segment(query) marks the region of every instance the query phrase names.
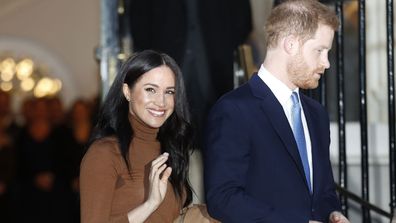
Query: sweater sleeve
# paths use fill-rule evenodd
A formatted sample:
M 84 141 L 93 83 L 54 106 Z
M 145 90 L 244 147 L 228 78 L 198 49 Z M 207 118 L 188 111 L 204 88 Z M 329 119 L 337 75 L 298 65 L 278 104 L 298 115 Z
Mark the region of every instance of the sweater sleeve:
M 116 216 L 111 216 L 111 212 L 113 200 L 113 195 L 117 179 L 118 178 L 119 158 L 116 152 L 117 150 L 117 144 L 110 141 L 99 141 L 92 144 L 82 161 L 80 169 L 80 185 L 81 207 L 81 223 L 129 223 L 127 213 Z

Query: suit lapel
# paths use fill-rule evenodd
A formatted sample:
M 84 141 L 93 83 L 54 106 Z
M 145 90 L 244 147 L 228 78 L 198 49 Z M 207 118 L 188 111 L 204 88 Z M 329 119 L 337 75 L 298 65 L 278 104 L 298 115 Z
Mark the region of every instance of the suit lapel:
M 320 138 L 318 134 L 321 134 L 321 131 L 315 123 L 319 123 L 318 116 L 318 115 L 314 113 L 308 104 L 305 98 L 307 96 L 300 96 L 302 103 L 302 104 L 310 136 L 311 143 L 313 174 L 313 191 L 315 194 L 315 188 L 319 188 L 322 186 L 318 184 L 321 182 L 319 179 L 321 175 L 321 167 L 320 163 L 314 162 L 317 160 L 322 160 L 318 157 L 320 157 L 320 150 L 318 149 L 320 146 L 320 142 L 317 140 Z
M 253 95 L 261 99 L 260 106 L 278 135 L 281 139 L 286 149 L 294 161 L 299 171 L 301 176 L 304 180 L 305 184 L 306 183 L 304 171 L 303 167 L 302 162 L 299 155 L 297 145 L 294 138 L 293 133 L 291 129 L 288 121 L 283 109 L 281 105 L 272 92 L 264 82 L 257 75 L 253 75 L 249 83 L 252 90 Z M 307 189 L 308 191 L 308 184 Z

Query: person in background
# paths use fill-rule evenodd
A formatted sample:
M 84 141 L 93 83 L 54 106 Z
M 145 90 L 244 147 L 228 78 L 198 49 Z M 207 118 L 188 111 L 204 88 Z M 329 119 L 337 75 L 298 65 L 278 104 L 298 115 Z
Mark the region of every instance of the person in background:
M 172 222 L 178 216 L 181 209 L 192 202 L 192 192 L 188 180 L 188 171 L 190 151 L 193 147 L 193 135 L 182 75 L 175 61 L 168 55 L 149 50 L 135 54 L 124 63 L 113 83 L 105 99 L 96 123 L 89 148 L 81 163 L 80 176 L 81 215 L 82 223 L 121 222 Z
M 10 95 L 6 92 L 0 90 L 0 222 L 15 222 L 14 213 L 16 202 L 15 192 L 12 188 L 15 187 L 16 163 L 15 138 L 18 132 L 18 128 L 15 122 L 11 109 L 11 99 Z
M 57 202 L 57 192 L 59 180 L 56 168 L 56 143 L 51 135 L 52 128 L 49 119 L 48 105 L 45 98 L 39 98 L 32 101 L 31 108 L 27 113 L 31 113 L 24 129 L 18 138 L 18 172 L 21 188 L 21 208 L 25 209 L 26 213 L 20 216 L 24 221 L 39 222 L 53 222 L 56 218 L 58 209 Z
M 55 165 L 54 169 L 57 174 L 57 189 L 56 193 L 57 197 L 56 199 L 57 211 L 62 211 L 68 220 L 65 222 L 79 222 L 80 218 L 79 211 L 79 197 L 77 187 L 74 182 L 78 180 L 78 176 L 80 161 L 83 153 L 81 147 L 75 143 L 75 140 L 73 136 L 73 129 L 71 125 L 75 123 L 71 120 L 67 120 L 67 112 L 64 108 L 62 100 L 58 97 L 52 97 L 47 99 L 49 118 L 52 126 L 51 137 L 55 143 L 54 155 Z M 90 131 L 86 134 L 89 135 Z M 87 139 L 90 136 L 86 136 Z
M 71 136 L 69 142 L 67 143 L 69 158 L 69 171 L 68 175 L 70 178 L 69 182 L 69 186 L 72 190 L 71 201 L 72 215 L 77 223 L 80 219 L 80 210 L 79 187 L 79 180 L 80 164 L 83 156 L 86 151 L 89 140 L 92 130 L 92 120 L 91 105 L 88 101 L 81 99 L 77 99 L 73 104 L 69 112 L 69 125 Z
M 223 222 L 301 223 L 326 222 L 349 223 L 348 219 L 342 214 L 335 187 L 329 155 L 330 135 L 328 113 L 318 102 L 302 94 L 300 90 L 316 88 L 319 80 L 325 70 L 329 68 L 328 53 L 332 46 L 334 34 L 339 24 L 338 19 L 334 12 L 316 0 L 291 0 L 284 1 L 273 9 L 266 23 L 267 55 L 258 72 L 244 85 L 226 94 L 215 104 L 208 119 L 206 140 L 204 150 L 204 181 L 209 214 Z

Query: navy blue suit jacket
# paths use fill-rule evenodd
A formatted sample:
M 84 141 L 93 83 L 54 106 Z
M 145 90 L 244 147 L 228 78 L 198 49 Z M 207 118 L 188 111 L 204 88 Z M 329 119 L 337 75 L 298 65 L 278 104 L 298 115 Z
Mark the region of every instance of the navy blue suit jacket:
M 328 115 L 324 108 L 316 101 L 300 94 L 301 102 L 304 110 L 311 139 L 313 167 L 313 194 L 310 193 L 304 175 L 303 166 L 299 156 L 297 146 L 289 123 L 282 107 L 270 89 L 256 74 L 247 83 L 223 96 L 213 107 L 208 120 L 204 150 L 204 180 L 206 201 L 210 215 L 223 222 L 248 223 L 252 222 L 273 223 L 307 223 L 310 219 L 328 223 L 329 214 L 333 211 L 340 210 L 339 202 L 336 194 L 329 155 L 330 136 Z

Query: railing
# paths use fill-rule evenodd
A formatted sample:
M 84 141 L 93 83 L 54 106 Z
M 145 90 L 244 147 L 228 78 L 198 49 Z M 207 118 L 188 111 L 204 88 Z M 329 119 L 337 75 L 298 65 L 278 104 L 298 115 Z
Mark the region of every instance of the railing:
M 370 212 L 373 211 L 382 216 L 392 219 L 394 215 L 394 210 L 396 206 L 396 187 L 395 180 L 396 168 L 395 164 L 396 160 L 395 139 L 395 103 L 394 80 L 393 35 L 393 0 L 386 0 L 387 42 L 388 92 L 388 108 L 389 148 L 390 193 L 390 213 L 369 202 L 369 154 L 367 124 L 367 102 L 366 79 L 366 4 L 365 0 L 358 0 L 359 40 L 359 73 L 360 124 L 361 152 L 361 185 L 362 189 L 360 197 L 348 190 L 346 144 L 345 123 L 345 95 L 344 48 L 344 28 L 343 7 L 344 1 L 340 0 L 336 0 L 331 2 L 334 6 L 341 23 L 338 32 L 336 33 L 337 81 L 337 102 L 338 125 L 339 129 L 338 133 L 339 163 L 338 162 L 339 176 L 337 188 L 339 193 L 343 212 L 348 216 L 348 198 L 361 205 L 362 223 L 370 223 L 372 220 Z M 326 98 L 323 94 L 325 85 L 320 87 L 321 97 L 318 99 L 326 106 Z
M 371 218 L 370 211 L 374 211 L 383 216 L 391 219 L 394 214 L 395 202 L 395 143 L 395 122 L 394 79 L 393 38 L 393 0 L 386 0 L 387 32 L 388 76 L 388 107 L 389 121 L 388 125 L 389 129 L 390 179 L 390 213 L 385 211 L 369 202 L 369 171 L 368 152 L 369 150 L 367 140 L 368 136 L 367 131 L 367 105 L 366 82 L 366 13 L 365 0 L 358 0 L 359 34 L 359 77 L 360 107 L 361 163 L 361 184 L 362 188 L 361 197 L 347 190 L 347 166 L 345 140 L 345 116 L 344 81 L 344 61 L 343 52 L 344 48 L 343 41 L 343 1 L 337 0 L 335 3 L 336 12 L 340 19 L 341 23 L 338 31 L 336 40 L 337 46 L 338 107 L 339 145 L 339 184 L 338 189 L 343 211 L 348 216 L 348 207 L 347 200 L 351 199 L 360 204 L 362 212 L 362 219 L 364 223 L 371 223 Z

